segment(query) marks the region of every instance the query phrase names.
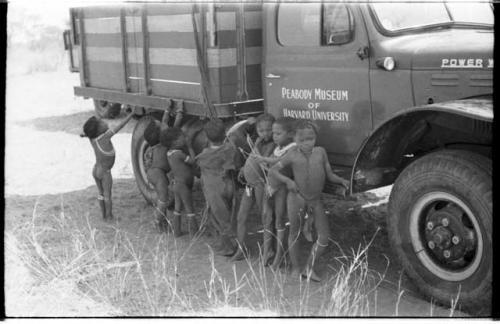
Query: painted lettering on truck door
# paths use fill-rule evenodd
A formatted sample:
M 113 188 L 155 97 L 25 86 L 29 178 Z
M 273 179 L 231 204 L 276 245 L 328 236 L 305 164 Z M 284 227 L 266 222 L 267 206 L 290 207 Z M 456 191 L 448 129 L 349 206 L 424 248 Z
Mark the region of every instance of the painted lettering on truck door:
M 303 3 L 293 4 L 267 5 L 265 24 L 264 85 L 267 110 L 277 116 L 287 116 L 298 119 L 307 119 L 315 121 L 320 128 L 318 144 L 326 149 L 334 164 L 351 165 L 359 148 L 372 126 L 369 93 L 369 70 L 368 58 L 361 59 L 357 54 L 359 50 L 368 45 L 362 19 L 356 8 L 339 3 Z

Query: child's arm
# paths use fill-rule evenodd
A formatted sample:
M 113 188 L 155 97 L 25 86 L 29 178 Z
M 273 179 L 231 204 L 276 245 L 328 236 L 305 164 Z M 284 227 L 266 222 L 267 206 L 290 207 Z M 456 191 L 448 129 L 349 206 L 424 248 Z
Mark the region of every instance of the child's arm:
M 279 172 L 282 169 L 287 166 L 292 164 L 292 160 L 288 154 L 284 156 L 282 160 L 277 163 L 273 165 L 269 171 L 269 175 L 274 177 L 274 178 L 280 182 L 284 183 L 289 191 L 294 192 L 298 192 L 298 188 L 296 184 L 293 180 Z
M 266 163 L 272 165 L 276 164 L 279 160 L 280 162 L 280 158 L 276 157 L 265 157 L 260 155 L 252 154 L 249 156 L 255 158 L 258 163 Z
M 346 188 L 347 190 L 349 187 L 349 181 L 345 179 L 334 174 L 331 168 L 326 152 L 324 148 L 320 148 L 321 150 L 325 172 L 327 179 L 331 182 L 340 184 Z
M 116 126 L 112 129 L 109 129 L 112 131 L 113 135 L 120 131 L 130 120 L 133 116 L 134 115 L 134 111 L 133 111 L 128 115 L 127 115 L 123 121 L 122 121 Z
M 168 123 L 170 114 L 170 110 L 168 109 L 166 110 L 165 110 L 162 117 L 161 124 L 162 129 L 168 127 Z

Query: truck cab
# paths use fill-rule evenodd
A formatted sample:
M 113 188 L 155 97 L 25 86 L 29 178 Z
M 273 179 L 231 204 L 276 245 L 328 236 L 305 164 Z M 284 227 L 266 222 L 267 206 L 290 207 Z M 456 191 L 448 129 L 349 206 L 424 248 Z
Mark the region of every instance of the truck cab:
M 423 293 L 449 305 L 458 294 L 465 309 L 487 309 L 491 294 L 491 170 L 493 104 L 493 11 L 490 3 L 361 3 L 284 3 L 264 5 L 264 19 L 263 88 L 266 110 L 276 115 L 312 120 L 320 127 L 317 144 L 324 147 L 336 172 L 346 172 L 351 180 L 351 193 L 361 192 L 393 183 L 387 220 L 389 239 L 406 273 Z

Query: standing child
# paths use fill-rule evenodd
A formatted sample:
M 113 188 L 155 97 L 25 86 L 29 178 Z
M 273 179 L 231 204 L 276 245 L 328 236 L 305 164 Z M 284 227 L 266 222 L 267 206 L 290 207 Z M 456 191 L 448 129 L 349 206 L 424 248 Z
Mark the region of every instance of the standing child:
M 169 182 L 167 174 L 170 170 L 170 167 L 167 158 L 167 148 L 160 143 L 160 134 L 163 126 L 166 126 L 166 121 L 168 117 L 168 111 L 165 111 L 162 119 L 162 123 L 160 124 L 155 120 L 150 123 L 146 128 L 144 132 L 144 138 L 151 147 L 152 163 L 150 167 L 147 171 L 147 177 L 149 182 L 154 186 L 157 196 L 157 202 L 155 212 L 155 221 L 156 219 L 158 229 L 164 230 L 164 225 L 167 221 L 166 217 L 166 213 L 168 202 L 168 194 Z
M 322 280 L 314 271 L 314 264 L 327 247 L 329 238 L 329 226 L 320 197 L 327 177 L 330 182 L 338 183 L 348 188 L 349 182 L 333 173 L 325 150 L 321 147 L 315 147 L 317 133 L 315 125 L 305 120 L 299 120 L 295 126 L 295 141 L 298 147 L 291 151 L 280 161 L 271 168 L 270 172 L 280 181 L 285 184 L 289 192 L 287 199 L 288 214 L 290 222 L 290 230 L 288 242 L 289 246 L 289 253 L 292 265 L 292 276 L 300 275 L 314 281 Z M 318 237 L 312 248 L 304 271 L 300 272 L 299 267 L 299 245 L 297 241 L 300 231 L 303 214 L 306 209 L 312 209 L 314 223 Z M 280 173 L 279 170 L 291 166 L 294 180 Z
M 264 196 L 265 184 L 263 171 L 257 160 L 254 156 L 249 156 L 246 161 L 238 176 L 245 185 L 245 191 L 242 197 L 239 210 L 237 216 L 237 239 L 239 244 L 239 248 L 235 255 L 230 259 L 233 261 L 242 260 L 245 256 L 246 247 L 244 242 L 246 234 L 246 223 L 251 208 L 256 203 L 259 215 L 262 215 L 262 201 Z M 273 116 L 267 113 L 258 116 L 255 123 L 258 136 L 254 146 L 255 153 L 261 156 L 267 157 L 272 153 L 275 146 L 272 136 L 272 126 L 275 120 Z
M 270 173 L 268 178 L 269 182 L 266 192 L 266 197 L 263 203 L 263 209 L 262 220 L 264 229 L 263 240 L 263 251 L 264 263 L 267 267 L 272 261 L 272 268 L 277 269 L 281 264 L 284 254 L 284 246 L 286 231 L 285 225 L 286 223 L 286 202 L 287 192 L 286 187 L 274 178 Z M 289 117 L 281 117 L 276 120 L 272 126 L 273 138 L 276 146 L 271 157 L 260 157 L 260 161 L 265 163 L 269 166 L 273 165 L 283 158 L 295 145 L 293 141 L 295 120 Z M 281 172 L 291 178 L 291 169 L 283 169 Z M 276 238 L 276 254 L 272 248 L 274 235 Z
M 198 226 L 195 217 L 192 198 L 192 191 L 194 180 L 194 172 L 193 168 L 194 160 L 194 152 L 191 145 L 191 139 L 188 139 L 179 127 L 172 127 L 163 131 L 160 136 L 161 143 L 168 149 L 167 154 L 168 162 L 172 171 L 173 182 L 172 182 L 175 201 L 172 224 L 174 236 L 178 237 L 182 235 L 181 226 L 181 212 L 183 207 L 185 211 L 188 223 L 188 233 L 193 237 L 198 230 Z M 189 156 L 182 150 L 188 148 Z
M 131 112 L 125 119 L 112 129 L 110 129 L 105 121 L 95 116 L 89 118 L 85 123 L 83 127 L 83 134 L 79 135 L 82 137 L 88 137 L 93 148 L 96 157 L 96 161 L 92 173 L 96 183 L 99 192 L 98 199 L 103 218 L 106 220 L 113 220 L 111 196 L 112 182 L 111 170 L 115 161 L 115 153 L 113 145 L 111 141 L 111 137 L 123 128 L 130 120 L 135 112 Z
M 218 119 L 213 119 L 204 125 L 204 130 L 210 146 L 206 148 L 195 158 L 200 169 L 204 195 L 210 211 L 209 217 L 213 217 L 213 221 L 217 224 L 220 231 L 220 240 L 222 244 L 216 254 L 227 256 L 231 256 L 236 252 L 237 245 L 231 224 L 232 208 L 234 193 L 234 173 L 241 164 L 240 157 L 235 147 L 229 142 L 224 142 L 225 138 L 225 128 L 223 122 Z

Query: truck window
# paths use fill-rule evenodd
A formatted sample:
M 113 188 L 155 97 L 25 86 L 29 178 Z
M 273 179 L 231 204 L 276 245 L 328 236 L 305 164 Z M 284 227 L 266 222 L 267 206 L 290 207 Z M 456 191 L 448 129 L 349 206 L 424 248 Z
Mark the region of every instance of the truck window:
M 349 11 L 345 5 L 337 3 L 332 3 L 323 5 L 323 22 L 322 45 L 338 45 L 347 43 L 351 41 L 353 34 L 353 20 Z
M 288 3 L 279 5 L 278 11 L 277 32 L 278 41 L 284 46 L 327 46 L 344 44 L 352 40 L 353 32 L 353 18 L 345 4 L 335 3 L 320 4 L 322 3 L 292 4 Z
M 415 30 L 433 26 L 438 27 L 444 26 L 463 25 L 483 27 L 491 27 L 493 24 L 493 12 L 489 3 L 404 3 L 381 3 L 377 2 L 370 5 L 380 26 L 386 31 L 394 33 L 395 32 Z

